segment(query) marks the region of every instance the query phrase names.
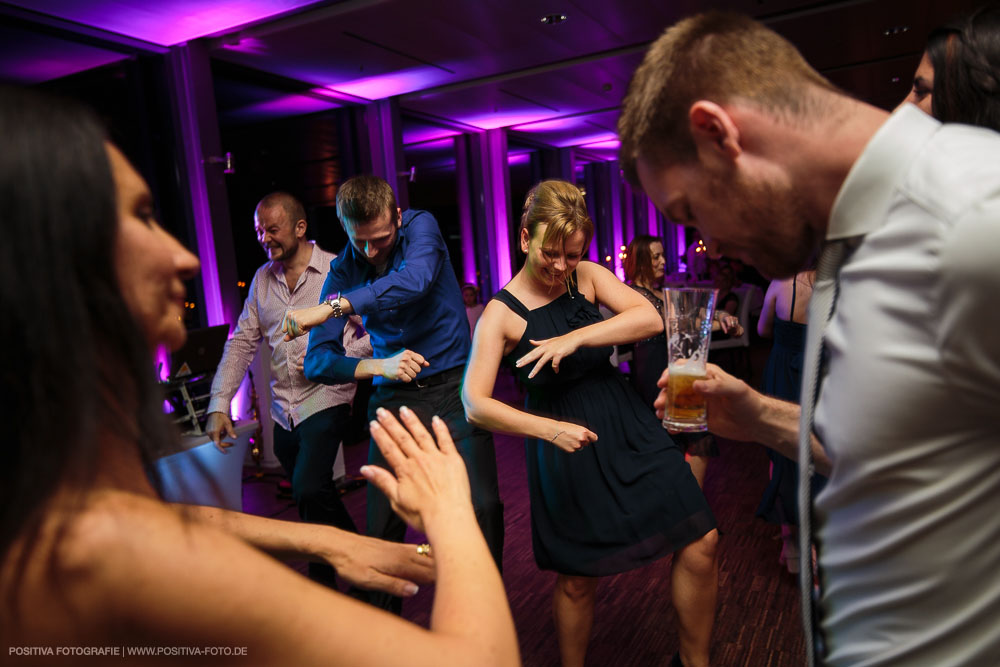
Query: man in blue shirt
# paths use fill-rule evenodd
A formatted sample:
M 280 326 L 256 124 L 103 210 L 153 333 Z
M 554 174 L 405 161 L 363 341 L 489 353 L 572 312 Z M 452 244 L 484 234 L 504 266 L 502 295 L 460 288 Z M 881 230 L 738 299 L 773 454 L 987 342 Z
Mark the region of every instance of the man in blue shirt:
M 379 406 L 396 412 L 403 405 L 414 411 L 428 427 L 434 414 L 446 422 L 468 469 L 475 513 L 496 563 L 501 566 L 504 529 L 492 434 L 468 424 L 460 397 L 460 385 L 471 344 L 464 303 L 439 226 L 430 212 L 415 210 L 400 211 L 390 185 L 379 177 L 364 175 L 348 179 L 337 192 L 337 211 L 350 243 L 332 262 L 323 289 L 324 301 L 316 307 L 289 312 L 284 327 L 290 338 L 311 330 L 304 366 L 307 379 L 329 385 L 373 377 L 373 392 L 369 402 L 369 419 L 373 419 Z M 370 485 L 367 498 L 367 535 L 402 541 L 406 524 L 394 514 L 385 495 Z M 341 335 L 348 314 L 359 313 L 371 337 L 374 359 L 359 359 L 346 356 Z M 399 612 L 401 600 L 383 594 L 371 594 L 372 603 Z M 374 442 L 370 444 L 369 463 L 388 467 Z

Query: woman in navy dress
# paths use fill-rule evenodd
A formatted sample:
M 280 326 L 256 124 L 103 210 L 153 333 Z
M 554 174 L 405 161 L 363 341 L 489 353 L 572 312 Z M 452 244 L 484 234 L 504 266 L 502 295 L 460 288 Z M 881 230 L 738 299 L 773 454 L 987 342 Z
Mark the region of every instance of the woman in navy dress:
M 660 318 L 648 302 L 601 266 L 582 260 L 594 229 L 578 187 L 563 181 L 543 181 L 528 195 L 519 233 L 520 249 L 527 255 L 524 266 L 486 308 L 478 326 L 463 388 L 463 397 L 469 422 L 492 430 L 522 435 L 526 438 L 534 555 L 539 568 L 558 572 L 553 607 L 563 665 L 583 665 L 592 625 L 597 577 L 628 571 L 673 553 L 672 592 L 680 623 L 680 652 L 674 664 L 707 665 L 717 589 L 716 532 L 714 518 L 680 450 L 644 402 L 609 361 L 611 346 L 650 337 L 663 327 Z M 491 397 L 500 363 L 509 364 L 527 388 L 526 407 L 521 411 Z M 603 321 L 595 303 L 604 305 L 617 315 Z

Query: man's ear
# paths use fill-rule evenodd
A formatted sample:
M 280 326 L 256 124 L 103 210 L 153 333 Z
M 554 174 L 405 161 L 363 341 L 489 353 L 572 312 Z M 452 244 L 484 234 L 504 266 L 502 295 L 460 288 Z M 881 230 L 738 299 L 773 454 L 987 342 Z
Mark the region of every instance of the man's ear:
M 401 209 L 397 207 L 396 214 L 397 214 L 396 227 L 397 229 L 401 227 Z
M 307 221 L 304 219 L 299 219 L 294 226 L 294 233 L 297 238 L 304 238 L 306 233 L 307 225 Z
M 708 160 L 723 160 L 733 162 L 743 153 L 740 131 L 731 115 L 723 108 L 717 104 L 706 100 L 698 100 L 689 108 L 689 128 L 700 158 L 704 164 Z

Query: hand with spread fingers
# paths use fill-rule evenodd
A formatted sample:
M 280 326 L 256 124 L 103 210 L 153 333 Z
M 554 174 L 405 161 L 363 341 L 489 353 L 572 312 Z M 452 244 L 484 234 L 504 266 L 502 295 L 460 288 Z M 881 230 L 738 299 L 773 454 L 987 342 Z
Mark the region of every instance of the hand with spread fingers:
M 528 377 L 533 378 L 549 362 L 554 372 L 558 373 L 560 362 L 565 358 L 573 354 L 579 347 L 579 338 L 575 331 L 560 336 L 543 340 L 532 340 L 528 341 L 536 347 L 516 361 L 516 367 L 520 368 L 534 362 L 535 364 Z
M 415 529 L 426 532 L 425 524 L 441 517 L 463 513 L 473 516 L 468 475 L 464 464 L 443 421 L 437 417 L 432 420 L 433 438 L 411 410 L 403 406 L 400 410 L 401 424 L 389 411 L 380 408 L 377 413 L 378 420 L 371 423 L 370 433 L 394 473 L 374 465 L 362 466 L 361 473 L 388 497 L 394 511 Z

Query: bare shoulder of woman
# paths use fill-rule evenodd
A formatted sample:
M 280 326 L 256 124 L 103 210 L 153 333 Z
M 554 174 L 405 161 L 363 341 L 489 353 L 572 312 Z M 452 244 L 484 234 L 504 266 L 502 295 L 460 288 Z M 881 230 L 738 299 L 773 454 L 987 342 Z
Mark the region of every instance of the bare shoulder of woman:
M 70 618 L 81 617 L 90 635 L 88 646 L 99 641 L 121 646 L 225 647 L 223 651 L 208 660 L 270 664 L 288 660 L 299 665 L 339 657 L 346 664 L 363 661 L 363 654 L 352 656 L 352 645 L 369 647 L 377 641 L 356 641 L 368 633 L 366 627 L 379 626 L 379 620 L 368 617 L 377 610 L 315 584 L 286 566 L 232 536 L 184 516 L 175 509 L 155 499 L 122 492 L 97 493 L 84 511 L 69 523 L 58 552 L 68 586 L 63 589 Z M 407 634 L 412 630 L 389 618 L 393 631 Z M 335 617 L 352 621 L 330 622 Z

